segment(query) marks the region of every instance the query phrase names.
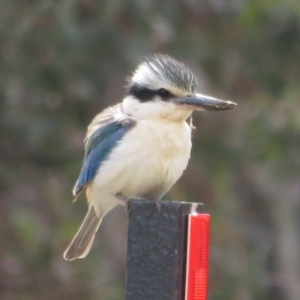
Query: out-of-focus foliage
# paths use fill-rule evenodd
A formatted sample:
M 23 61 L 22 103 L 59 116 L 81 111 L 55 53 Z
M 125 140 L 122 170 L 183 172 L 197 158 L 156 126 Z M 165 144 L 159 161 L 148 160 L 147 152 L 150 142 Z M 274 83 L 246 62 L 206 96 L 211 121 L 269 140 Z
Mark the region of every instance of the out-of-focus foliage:
M 0 299 L 98 299 L 109 300 L 122 299 L 124 294 L 126 236 L 127 217 L 123 209 L 117 209 L 106 218 L 98 233 L 94 247 L 86 259 L 70 263 L 62 260 L 62 253 L 80 224 L 86 210 L 86 205 L 82 198 L 72 206 L 71 190 L 81 166 L 85 128 L 96 113 L 121 99 L 126 78 L 145 55 L 155 52 L 168 53 L 190 65 L 199 79 L 199 91 L 239 102 L 237 109 L 229 112 L 195 114 L 194 122 L 197 127 L 191 161 L 183 176 L 166 198 L 177 200 L 202 201 L 212 216 L 212 230 L 210 300 L 300 300 L 299 202 L 300 197 L 300 4 L 298 0 L 258 0 L 120 1 L 65 0 L 25 1 L 0 1 L 0 237 Z

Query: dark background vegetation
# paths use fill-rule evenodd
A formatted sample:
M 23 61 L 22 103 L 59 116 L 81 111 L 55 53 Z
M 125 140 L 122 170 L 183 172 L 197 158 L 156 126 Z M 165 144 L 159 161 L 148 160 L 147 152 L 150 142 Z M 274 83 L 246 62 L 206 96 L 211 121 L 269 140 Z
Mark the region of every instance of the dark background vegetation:
M 197 127 L 190 164 L 183 176 L 168 195 L 167 199 L 205 202 L 206 209 L 212 216 L 210 300 L 300 300 L 299 206 L 300 192 L 300 6 L 299 0 L 258 0 L 120 1 L 65 0 L 23 1 L 11 0 L 0 2 L 0 262 L 0 298 L 5 300 L 50 299 L 90 299 L 115 300 L 124 298 L 124 288 L 127 216 L 122 208 L 116 209 L 105 218 L 90 254 L 86 259 L 66 263 L 62 258 L 62 253 L 80 224 L 87 207 L 83 199 L 72 205 L 71 190 L 80 170 L 83 156 L 83 141 L 86 127 L 96 113 L 122 99 L 125 79 L 145 55 L 155 52 L 167 53 L 183 61 L 193 69 L 199 81 L 198 91 L 238 102 L 237 110 L 221 113 L 194 113 L 194 122 Z

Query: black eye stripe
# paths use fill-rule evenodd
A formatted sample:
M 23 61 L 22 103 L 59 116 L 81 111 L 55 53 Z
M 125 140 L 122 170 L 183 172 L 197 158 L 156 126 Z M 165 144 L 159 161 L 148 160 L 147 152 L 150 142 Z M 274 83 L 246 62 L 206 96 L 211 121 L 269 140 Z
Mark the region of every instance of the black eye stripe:
M 145 87 L 141 87 L 137 85 L 133 85 L 129 88 L 128 93 L 129 95 L 133 95 L 134 96 L 142 102 L 151 101 L 156 95 L 156 91 L 154 90 L 149 89 Z
M 128 95 L 130 95 L 134 96 L 142 102 L 152 101 L 155 96 L 159 96 L 162 100 L 166 100 L 170 99 L 173 95 L 168 91 L 164 89 L 154 90 L 144 87 L 137 85 L 132 85 L 128 90 Z

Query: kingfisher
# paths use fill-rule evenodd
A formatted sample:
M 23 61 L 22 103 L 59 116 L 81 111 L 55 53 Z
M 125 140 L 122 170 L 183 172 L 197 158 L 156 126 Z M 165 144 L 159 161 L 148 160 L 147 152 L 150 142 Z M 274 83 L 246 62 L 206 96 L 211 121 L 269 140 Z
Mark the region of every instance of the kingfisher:
M 73 260 L 85 257 L 90 251 L 95 235 L 104 216 L 117 205 L 125 205 L 129 198 L 149 199 L 158 201 L 166 194 L 180 177 L 187 166 L 190 156 L 192 144 L 191 139 L 193 126 L 187 122 L 193 111 L 221 111 L 234 108 L 236 103 L 222 100 L 196 93 L 197 81 L 191 70 L 184 64 L 167 55 L 155 54 L 144 59 L 129 79 L 123 101 L 102 111 L 96 116 L 88 127 L 85 139 L 85 152 L 81 172 L 73 190 L 75 201 L 81 192 L 85 190 L 88 204 L 88 211 L 80 228 L 64 254 L 64 259 Z

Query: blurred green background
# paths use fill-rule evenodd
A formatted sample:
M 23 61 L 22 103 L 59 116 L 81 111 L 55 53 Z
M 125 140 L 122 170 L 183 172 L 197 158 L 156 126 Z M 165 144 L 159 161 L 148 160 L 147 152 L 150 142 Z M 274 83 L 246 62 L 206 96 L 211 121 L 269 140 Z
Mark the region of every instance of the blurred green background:
M 80 170 L 83 156 L 83 141 L 87 125 L 100 110 L 121 100 L 126 76 L 130 75 L 144 56 L 156 52 L 167 53 L 191 66 L 199 81 L 198 91 L 238 102 L 236 110 L 219 113 L 194 113 L 194 122 L 198 129 L 193 139 L 192 157 L 187 170 L 166 198 L 181 201 L 186 200 L 204 202 L 206 211 L 212 215 L 210 300 L 300 300 L 300 205 L 300 0 L 254 0 L 166 1 L 142 0 L 122 1 L 64 0 L 24 1 L 0 1 L 0 237 L 0 298 L 5 300 L 50 299 L 92 299 L 112 300 L 123 299 L 124 294 L 127 218 L 123 208 L 117 208 L 106 217 L 99 231 L 90 255 L 85 259 L 66 263 L 62 258 L 62 254 L 82 220 L 87 207 L 83 197 L 73 206 L 71 190 Z

